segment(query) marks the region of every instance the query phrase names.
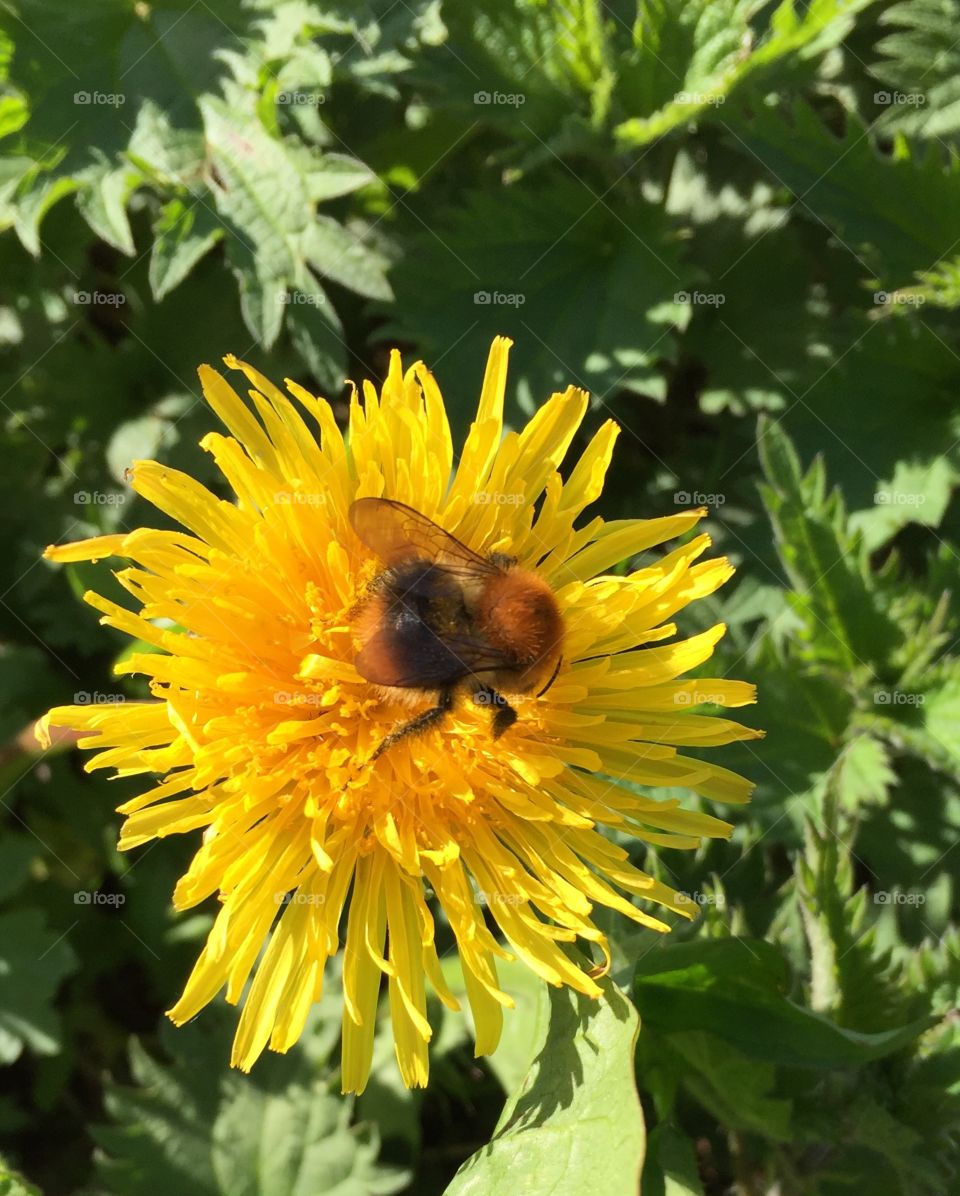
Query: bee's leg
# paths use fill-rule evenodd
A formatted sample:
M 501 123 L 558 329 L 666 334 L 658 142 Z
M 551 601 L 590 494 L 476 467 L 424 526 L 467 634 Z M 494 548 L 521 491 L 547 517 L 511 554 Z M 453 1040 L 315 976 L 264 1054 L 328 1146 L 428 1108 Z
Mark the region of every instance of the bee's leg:
M 397 727 L 384 738 L 371 756 L 370 761 L 374 761 L 395 744 L 411 736 L 423 732 L 441 721 L 452 710 L 454 690 L 450 688 L 441 691 L 436 706 L 424 711 Z
M 490 706 L 494 711 L 492 722 L 492 734 L 494 739 L 498 738 L 517 721 L 518 716 L 516 711 L 502 694 L 486 684 L 481 684 L 474 690 L 473 701 L 479 705 Z

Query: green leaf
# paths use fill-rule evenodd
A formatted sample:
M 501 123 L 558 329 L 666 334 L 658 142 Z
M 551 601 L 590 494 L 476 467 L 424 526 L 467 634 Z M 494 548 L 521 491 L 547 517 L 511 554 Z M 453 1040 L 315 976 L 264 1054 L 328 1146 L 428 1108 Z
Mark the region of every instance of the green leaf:
M 53 1007 L 53 1001 L 61 980 L 75 969 L 75 958 L 62 933 L 48 929 L 39 910 L 29 909 L 0 914 L 0 1063 L 9 1064 L 16 1060 L 25 1048 L 44 1055 L 55 1054 L 60 1048 L 59 1018 Z
M 305 231 L 302 244 L 307 263 L 320 274 L 347 287 L 357 293 L 374 299 L 389 300 L 394 297 L 385 276 L 386 260 L 363 244 L 359 233 L 350 231 L 331 218 L 318 215 Z
M 162 1065 L 135 1042 L 131 1049 L 131 1069 L 138 1088 L 110 1087 L 106 1106 L 115 1124 L 96 1128 L 95 1137 L 106 1152 L 97 1165 L 101 1184 L 115 1196 L 167 1196 L 174 1191 L 187 1196 L 314 1196 L 322 1192 L 334 1196 L 385 1195 L 406 1186 L 407 1174 L 378 1164 L 377 1135 L 370 1129 L 350 1125 L 352 1102 L 336 1093 L 316 1073 L 302 1044 L 286 1056 L 263 1059 L 249 1078 L 224 1066 L 229 1053 L 229 1022 L 221 1013 L 219 1028 L 211 1033 L 209 1012 L 203 1028 L 194 1023 L 177 1031 L 166 1025 L 161 1036 L 173 1060 Z
M 851 252 L 863 255 L 866 275 L 875 275 L 886 292 L 905 284 L 916 271 L 928 269 L 951 249 L 956 235 L 951 215 L 960 202 L 960 160 L 953 156 L 946 164 L 938 146 L 913 151 L 903 137 L 896 137 L 893 154 L 881 154 L 863 126 L 849 113 L 841 136 L 829 130 L 809 106 L 801 102 L 787 115 L 772 107 L 754 104 L 748 114 L 726 113 L 728 119 L 736 122 L 733 142 L 766 168 L 772 179 L 793 191 L 802 207 L 833 229 Z
M 673 356 L 670 327 L 684 322 L 690 311 L 676 295 L 685 285 L 679 247 L 662 210 L 641 200 L 600 199 L 586 186 L 559 177 L 547 186 L 516 185 L 497 193 L 476 190 L 431 222 L 430 232 L 416 232 L 407 255 L 391 273 L 397 299 L 386 335 L 412 339 L 429 355 L 443 358 L 439 378 L 480 380 L 483 366 L 476 349 L 500 332 L 516 340 L 510 371 L 527 411 L 540 404 L 550 392 L 574 382 L 604 399 L 625 389 L 662 397 L 666 391 L 658 363 Z
M 639 1022 L 630 1001 L 608 980 L 604 980 L 604 997 L 595 1003 L 566 989 L 552 990 L 541 1006 L 543 1014 L 535 1041 L 535 1058 L 519 1089 L 509 1098 L 491 1142 L 464 1164 L 444 1196 L 510 1196 L 525 1189 L 550 1192 L 555 1196 L 581 1196 L 584 1191 L 602 1190 L 610 1196 L 636 1196 L 645 1147 L 643 1119 L 633 1076 L 633 1057 Z
M 128 165 L 114 168 L 105 160 L 81 175 L 83 185 L 78 194 L 77 203 L 79 209 L 94 232 L 109 244 L 128 256 L 133 256 L 135 248 L 126 208 L 130 196 L 142 181 L 142 176 Z
M 202 198 L 185 200 L 176 197 L 164 205 L 154 226 L 154 236 L 149 271 L 150 286 L 155 299 L 159 301 L 177 286 L 224 235 L 224 227 Z
M 724 1040 L 750 1058 L 802 1068 L 827 1068 L 856 1065 L 888 1055 L 913 1041 L 929 1024 L 928 1018 L 870 1035 L 843 1028 L 786 998 L 788 979 L 785 961 L 776 947 L 761 940 L 730 938 L 666 945 L 650 951 L 638 963 L 635 984 L 636 1003 L 642 1019 L 651 1032 L 704 1031 Z
M 615 133 L 624 145 L 640 146 L 702 116 L 723 114 L 723 104 L 737 89 L 748 82 L 761 87 L 765 74 L 784 70 L 784 58 L 814 59 L 838 44 L 850 33 L 855 15 L 873 0 L 815 0 L 798 10 L 793 0 L 784 0 L 771 15 L 766 33 L 754 47 L 751 20 L 759 6 L 751 0 L 695 0 L 691 3 L 671 4 L 664 0 L 642 0 L 635 29 L 636 53 L 620 84 L 626 107 L 639 103 L 646 114 L 634 116 L 618 125 Z
M 960 22 L 960 4 L 955 0 L 910 0 L 890 6 L 880 16 L 881 25 L 892 30 L 874 48 L 886 57 L 871 66 L 871 72 L 887 86 L 874 91 L 874 101 L 882 115 L 879 124 L 884 131 L 898 131 L 927 138 L 943 138 L 960 132 L 960 51 L 955 32 Z
M 958 480 L 958 473 L 954 464 L 943 454 L 926 461 L 899 461 L 891 479 L 878 481 L 872 510 L 859 511 L 851 515 L 850 527 L 861 533 L 865 548 L 871 552 L 889 541 L 904 527 L 911 524 L 934 528 L 940 525 L 949 504 L 953 488 Z
M 796 606 L 808 618 L 807 635 L 811 653 L 848 670 L 884 662 L 902 639 L 902 633 L 881 609 L 871 588 L 868 560 L 860 539 L 847 529 L 845 510 L 839 493 L 827 494 L 823 458 L 819 458 L 804 476 L 796 453 L 783 428 L 762 416 L 758 426 L 758 447 L 767 483 L 761 491 L 775 531 L 778 553 L 796 595 Z
M 790 1101 L 773 1097 L 772 1092 L 776 1085 L 776 1069 L 774 1065 L 747 1058 L 739 1051 L 712 1034 L 693 1031 L 666 1036 L 667 1045 L 681 1056 L 688 1074 L 681 1071 L 685 1085 L 696 1100 L 709 1110 L 722 1126 L 762 1135 L 781 1143 L 792 1138 L 791 1123 L 792 1106 Z

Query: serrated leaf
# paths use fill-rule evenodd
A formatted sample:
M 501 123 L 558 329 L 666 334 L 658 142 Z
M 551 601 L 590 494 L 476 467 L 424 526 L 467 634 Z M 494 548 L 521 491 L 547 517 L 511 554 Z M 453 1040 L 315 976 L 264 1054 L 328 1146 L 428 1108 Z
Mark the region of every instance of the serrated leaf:
M 104 161 L 83 174 L 83 184 L 77 198 L 77 206 L 94 232 L 109 244 L 128 256 L 133 256 L 135 248 L 126 208 L 128 199 L 136 187 L 142 180 L 140 174 L 128 165 L 114 168 Z
M 815 58 L 842 41 L 852 29 L 854 16 L 873 0 L 815 0 L 799 9 L 793 0 L 784 0 L 771 15 L 766 33 L 755 45 L 751 19 L 758 9 L 753 0 L 700 0 L 676 6 L 662 0 L 645 0 L 640 4 L 635 34 L 637 53 L 621 82 L 626 105 L 640 101 L 647 112 L 619 123 L 615 133 L 624 145 L 641 146 L 697 118 L 722 115 L 724 102 L 747 82 L 761 88 L 765 73 L 784 68 L 784 60 L 794 56 L 801 60 Z
M 854 812 L 864 805 L 881 805 L 886 801 L 889 791 L 897 780 L 886 745 L 869 735 L 857 735 L 844 749 L 836 764 L 835 781 L 838 797 L 843 806 Z
M 885 86 L 874 92 L 874 102 L 880 115 L 879 126 L 885 131 L 896 131 L 928 138 L 943 138 L 960 132 L 960 50 L 957 43 L 956 30 L 960 21 L 960 4 L 955 0 L 910 0 L 889 6 L 881 15 L 880 24 L 890 31 L 876 45 L 876 51 L 886 57 L 872 65 L 871 71 Z
M 149 271 L 151 289 L 155 299 L 159 301 L 179 284 L 225 234 L 225 229 L 204 200 L 174 198 L 164 205 L 154 226 L 154 236 Z
M 467 1161 L 446 1190 L 445 1196 L 514 1196 L 525 1187 L 557 1196 L 581 1196 L 584 1191 L 601 1190 L 609 1196 L 636 1196 L 643 1159 L 645 1142 L 643 1119 L 633 1075 L 633 1056 L 639 1022 L 630 1001 L 608 980 L 603 980 L 604 998 L 595 1002 L 564 989 L 551 991 L 542 1004 L 543 1015 L 537 1034 L 534 1060 L 520 1088 L 509 1098 L 491 1142 Z
M 345 286 L 357 293 L 374 299 L 389 300 L 394 296 L 385 275 L 386 260 L 364 244 L 359 233 L 350 230 L 329 217 L 317 215 L 305 231 L 302 242 L 303 254 L 308 264 L 321 275 Z
M 791 1140 L 791 1101 L 776 1098 L 771 1094 L 776 1086 L 775 1065 L 750 1059 L 712 1034 L 692 1031 L 667 1036 L 667 1046 L 679 1054 L 691 1074 L 684 1075 L 684 1083 L 695 1099 L 707 1108 L 722 1125 L 757 1134 L 782 1142 Z
M 17 1059 L 25 1048 L 44 1055 L 55 1054 L 60 1048 L 59 1018 L 53 1007 L 53 999 L 61 980 L 75 969 L 75 958 L 63 935 L 48 929 L 39 910 L 29 908 L 0 915 L 0 1063 L 8 1064 Z
M 194 1023 L 177 1031 L 165 1025 L 162 1037 L 173 1059 L 162 1065 L 135 1042 L 131 1050 L 131 1068 L 138 1088 L 110 1087 L 106 1103 L 114 1124 L 97 1128 L 94 1136 L 107 1153 L 98 1160 L 99 1181 L 115 1196 L 168 1196 L 172 1190 L 187 1196 L 339 1196 L 386 1195 L 406 1186 L 406 1173 L 376 1163 L 378 1148 L 374 1132 L 350 1125 L 352 1102 L 333 1093 L 309 1062 L 302 1043 L 286 1056 L 263 1059 L 251 1078 L 224 1068 L 223 1060 L 229 1049 L 229 1025 L 221 1015 L 218 1027 L 211 1028 L 209 1013 L 203 1029 Z
M 556 177 L 549 186 L 516 185 L 497 194 L 475 191 L 464 196 L 456 210 L 448 210 L 410 240 L 410 251 L 391 274 L 397 297 L 392 323 L 383 335 L 414 339 L 427 353 L 443 358 L 439 378 L 468 379 L 483 375 L 475 346 L 500 333 L 512 336 L 516 343 L 510 366 L 525 406 L 530 410 L 552 391 L 576 383 L 603 399 L 627 389 L 662 398 L 666 391 L 658 362 L 671 359 L 675 350 L 667 333 L 674 324 L 683 324 L 690 311 L 676 295 L 683 287 L 680 248 L 661 209 L 641 201 L 597 200 L 588 188 Z
M 892 478 L 878 480 L 872 509 L 857 512 L 850 517 L 850 526 L 861 533 L 865 547 L 871 552 L 889 541 L 904 527 L 911 523 L 934 528 L 940 525 L 949 504 L 953 490 L 960 476 L 948 456 L 940 455 L 927 462 L 899 461 Z
M 218 212 L 232 227 L 247 253 L 257 261 L 259 274 L 265 278 L 290 277 L 295 267 L 293 239 L 307 229 L 312 213 L 304 176 L 280 141 L 268 135 L 258 121 L 232 111 L 223 101 L 207 95 L 200 102 L 210 163 L 217 179 L 214 195 Z
M 777 550 L 796 595 L 796 607 L 809 615 L 808 638 L 811 653 L 848 670 L 883 663 L 902 639 L 902 633 L 881 608 L 870 586 L 868 565 L 861 542 L 847 530 L 845 512 L 839 493 L 828 494 L 822 459 L 818 459 L 804 476 L 798 457 L 782 426 L 763 417 L 758 423 L 758 447 L 767 484 L 761 491 L 776 534 Z
M 648 952 L 638 963 L 635 984 L 636 1004 L 646 1027 L 665 1033 L 696 1030 L 716 1035 L 752 1059 L 804 1068 L 828 1068 L 861 1064 L 888 1055 L 915 1040 L 931 1022 L 921 1019 L 871 1035 L 846 1029 L 786 998 L 788 979 L 785 961 L 776 947 L 760 940 L 728 938 L 667 945 Z
M 808 105 L 800 103 L 787 114 L 769 106 L 755 105 L 746 113 L 726 112 L 726 119 L 737 122 L 733 146 L 739 145 L 771 172 L 770 176 L 802 198 L 802 206 L 837 232 L 850 250 L 861 255 L 886 292 L 908 283 L 915 272 L 929 268 L 951 250 L 956 236 L 952 213 L 960 202 L 960 159 L 944 159 L 937 146 L 912 150 L 904 138 L 898 137 L 892 154 L 883 154 L 853 115 L 847 114 L 843 134 L 832 133 Z

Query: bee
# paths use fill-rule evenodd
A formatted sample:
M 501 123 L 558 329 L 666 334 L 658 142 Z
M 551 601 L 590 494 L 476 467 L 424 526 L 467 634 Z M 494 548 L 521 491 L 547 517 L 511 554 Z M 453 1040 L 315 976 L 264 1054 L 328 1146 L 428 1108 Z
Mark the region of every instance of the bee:
M 352 503 L 348 516 L 359 539 L 378 557 L 384 566 L 354 611 L 353 629 L 360 646 L 355 662 L 358 673 L 389 696 L 401 699 L 435 696 L 435 705 L 395 727 L 380 743 L 370 760 L 375 760 L 396 743 L 440 724 L 452 709 L 457 693 L 467 692 L 476 704 L 492 707 L 491 732 L 495 740 L 517 721 L 517 713 L 503 693 L 528 695 L 546 680 L 537 697 L 552 686 L 562 663 L 563 619 L 553 592 L 543 579 L 519 566 L 516 559 L 498 552 L 482 557 L 415 509 L 390 499 L 362 498 Z

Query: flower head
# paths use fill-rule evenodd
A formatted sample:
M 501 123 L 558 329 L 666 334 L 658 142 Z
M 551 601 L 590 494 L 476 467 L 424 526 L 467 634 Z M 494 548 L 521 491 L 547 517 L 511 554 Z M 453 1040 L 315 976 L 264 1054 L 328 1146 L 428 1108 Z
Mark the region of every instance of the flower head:
M 325 964 L 343 946 L 343 1090 L 362 1091 L 369 1072 L 380 986 L 385 975 L 398 1062 L 407 1086 L 427 1083 L 427 981 L 445 1006 L 459 1006 L 443 975 L 435 939 L 436 904 L 456 940 L 480 1055 L 496 1048 L 509 995 L 498 984 L 497 960 L 517 955 L 545 981 L 599 997 L 595 970 L 568 949 L 578 940 L 606 955 L 606 941 L 590 915 L 599 904 L 658 931 L 669 927 L 649 910 L 658 905 L 689 917 L 689 903 L 637 867 L 600 829 L 614 827 L 658 846 L 695 847 L 703 837 L 729 836 L 728 823 L 667 800 L 641 796 L 619 782 L 684 789 L 724 802 L 744 802 L 752 787 L 737 774 L 682 752 L 757 735 L 731 721 L 690 711 L 703 702 L 734 707 L 754 701 L 754 687 L 740 681 L 678 679 L 710 657 L 723 626 L 680 640 L 670 618 L 690 602 L 713 593 L 733 572 L 726 559 L 700 560 L 710 541 L 701 534 L 622 577 L 608 573 L 615 565 L 691 530 L 706 511 L 695 510 L 647 520 L 579 519 L 600 494 L 618 428 L 604 423 L 562 481 L 558 470 L 587 410 L 587 394 L 572 387 L 551 397 L 521 431 L 504 433 L 503 408 L 509 341 L 498 337 L 491 349 L 476 417 L 458 461 L 435 377 L 419 362 L 404 372 L 396 351 L 380 394 L 368 383 L 352 397 L 346 436 L 327 404 L 288 379 L 286 395 L 248 364 L 225 359 L 252 387 L 245 401 L 208 365 L 199 369 L 204 395 L 230 434 L 211 432 L 202 441 L 236 496 L 226 502 L 183 473 L 150 460 L 134 462 L 129 479 L 135 491 L 182 525 L 183 531 L 142 529 L 49 548 L 48 558 L 67 562 L 115 556 L 131 562 L 115 574 L 138 610 L 87 593 L 104 622 L 155 648 L 124 657 L 116 671 L 146 675 L 153 700 L 54 708 L 41 723 L 82 730 L 81 747 L 97 749 L 87 766 L 147 777 L 149 788 L 124 805 L 120 847 L 128 849 L 169 834 L 204 831 L 197 851 L 173 898 L 181 911 L 217 894 L 220 912 L 171 1018 L 182 1024 L 226 988 L 227 1001 L 243 1004 L 231 1062 L 248 1070 L 266 1046 L 284 1052 L 296 1041 L 322 988 Z M 441 722 L 376 754 L 386 736 L 436 697 L 378 688 L 357 670 L 357 619 L 384 564 L 354 532 L 351 504 L 372 495 L 412 506 L 478 554 L 505 553 L 550 585 L 564 622 L 563 661 L 543 695 L 515 695 L 518 719 L 494 740 L 489 710 L 463 696 Z

